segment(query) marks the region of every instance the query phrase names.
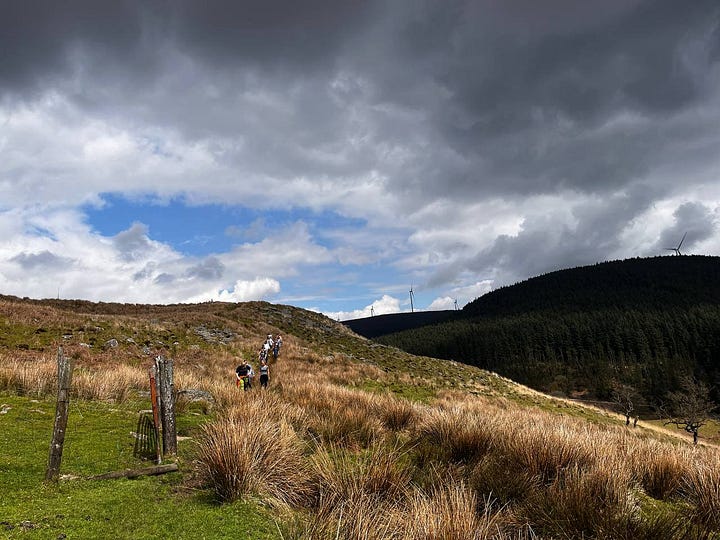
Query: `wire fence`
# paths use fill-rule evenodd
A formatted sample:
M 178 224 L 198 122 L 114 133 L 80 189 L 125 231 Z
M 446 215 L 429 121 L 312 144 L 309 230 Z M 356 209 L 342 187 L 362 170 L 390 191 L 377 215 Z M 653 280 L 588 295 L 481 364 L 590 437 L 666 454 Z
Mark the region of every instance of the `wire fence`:
M 122 469 L 143 466 L 153 459 L 157 442 L 150 414 L 150 398 L 146 401 L 139 399 L 119 404 L 95 401 L 71 400 L 60 468 L 60 478 L 86 477 Z M 15 395 L 5 392 L 0 395 L 0 484 L 30 481 L 35 477 L 42 481 L 47 467 L 55 417 L 56 400 L 51 397 L 40 399 Z

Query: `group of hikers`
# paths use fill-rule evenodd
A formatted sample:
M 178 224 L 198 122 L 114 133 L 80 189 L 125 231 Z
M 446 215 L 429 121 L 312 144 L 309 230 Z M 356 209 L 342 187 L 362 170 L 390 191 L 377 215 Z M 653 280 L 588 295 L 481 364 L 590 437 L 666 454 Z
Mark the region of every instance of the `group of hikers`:
M 272 334 L 268 334 L 258 354 L 258 359 L 260 363 L 259 372 L 259 380 L 261 388 L 267 388 L 269 381 L 269 356 L 272 352 L 273 360 L 277 361 L 282 345 L 282 338 L 279 334 L 273 338 Z M 252 366 L 247 360 L 243 358 L 235 370 L 236 378 L 236 386 L 246 391 L 252 388 L 255 372 Z

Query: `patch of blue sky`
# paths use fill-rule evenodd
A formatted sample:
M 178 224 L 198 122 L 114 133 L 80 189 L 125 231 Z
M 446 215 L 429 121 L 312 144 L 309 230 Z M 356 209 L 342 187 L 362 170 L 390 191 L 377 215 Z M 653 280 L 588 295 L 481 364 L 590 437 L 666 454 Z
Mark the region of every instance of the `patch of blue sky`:
M 235 245 L 246 242 L 257 242 L 277 231 L 298 221 L 305 221 L 314 233 L 314 241 L 325 247 L 332 248 L 337 239 L 321 234 L 326 229 L 350 229 L 364 226 L 363 220 L 350 219 L 331 212 L 318 213 L 304 208 L 296 208 L 277 210 L 258 210 L 246 207 L 215 204 L 203 205 L 188 205 L 181 198 L 162 202 L 152 199 L 131 199 L 115 194 L 102 194 L 103 206 L 88 205 L 83 208 L 87 223 L 97 232 L 105 236 L 114 236 L 137 222 L 147 225 L 150 239 L 168 244 L 177 251 L 186 255 L 201 256 L 228 251 Z
M 311 272 L 303 275 L 298 279 L 281 280 L 282 291 L 271 301 L 321 311 L 326 313 L 358 310 L 368 307 L 386 295 L 398 299 L 400 303 L 400 309 L 410 311 L 409 289 L 411 285 L 408 277 L 388 272 L 388 266 L 370 264 L 362 266 L 345 267 L 341 272 L 336 266 L 313 267 Z M 435 298 L 430 291 L 415 291 L 415 309 L 425 308 Z

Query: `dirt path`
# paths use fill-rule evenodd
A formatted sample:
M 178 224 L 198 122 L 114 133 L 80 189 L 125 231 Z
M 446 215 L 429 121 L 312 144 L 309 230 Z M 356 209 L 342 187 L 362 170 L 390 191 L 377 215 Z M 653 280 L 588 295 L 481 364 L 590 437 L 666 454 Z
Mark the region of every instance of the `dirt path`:
M 572 405 L 583 407 L 592 410 L 597 413 L 618 420 L 619 425 L 624 425 L 625 421 L 625 416 L 601 406 L 590 402 L 566 398 L 562 398 L 548 395 L 517 383 L 509 379 L 505 379 L 509 382 L 513 384 L 515 390 L 520 393 Z M 647 421 L 638 421 L 636 429 L 647 430 L 673 439 L 680 440 L 692 445 L 692 435 L 678 429 L 670 428 Z M 701 434 L 698 445 L 715 448 L 720 448 L 720 444 L 714 440 L 704 439 Z

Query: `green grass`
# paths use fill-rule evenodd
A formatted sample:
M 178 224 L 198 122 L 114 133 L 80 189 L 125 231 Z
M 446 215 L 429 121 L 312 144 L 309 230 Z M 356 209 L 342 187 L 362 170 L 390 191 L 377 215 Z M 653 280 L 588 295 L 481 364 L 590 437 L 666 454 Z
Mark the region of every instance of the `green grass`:
M 389 383 L 382 382 L 371 379 L 366 379 L 357 387 L 362 390 L 380 394 L 386 393 L 389 391 L 395 395 L 400 397 L 421 403 L 429 403 L 437 395 L 432 389 L 422 386 L 404 384 L 393 381 Z
M 700 428 L 699 433 L 699 439 L 700 443 L 704 443 L 718 445 L 720 444 L 720 421 L 714 420 L 708 420 L 707 424 Z M 655 425 L 655 426 L 663 428 L 669 431 L 673 431 L 691 441 L 692 439 L 692 435 L 679 428 L 672 425 L 665 425 L 664 420 L 660 419 L 655 419 L 651 420 L 647 420 L 646 423 Z
M 280 538 L 277 527 L 269 511 L 250 502 L 219 505 L 208 491 L 188 488 L 193 447 L 193 440 L 181 440 L 179 446 L 180 472 L 154 477 L 112 480 L 86 480 L 87 476 L 127 468 L 148 466 L 152 463 L 134 458 L 131 432 L 135 430 L 138 410 L 146 407 L 142 402 L 132 402 L 121 405 L 72 401 L 59 483 L 45 483 L 44 478 L 54 417 L 55 401 L 30 399 L 7 394 L 0 395 L 0 428 L 2 435 L 0 442 L 0 538 L 98 538 L 162 538 L 167 537 L 200 539 L 245 538 L 262 540 Z M 191 412 L 177 416 L 178 431 L 191 434 L 201 417 Z M 61 475 L 74 475 L 72 479 Z

